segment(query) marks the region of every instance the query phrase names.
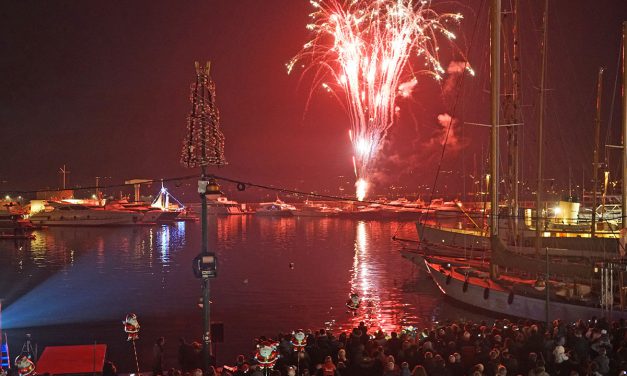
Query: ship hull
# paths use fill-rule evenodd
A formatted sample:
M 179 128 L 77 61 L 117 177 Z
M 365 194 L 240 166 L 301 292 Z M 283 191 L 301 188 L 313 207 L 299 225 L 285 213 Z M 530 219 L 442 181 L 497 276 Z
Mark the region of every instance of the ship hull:
M 467 285 L 464 277 L 446 270 L 439 265 L 429 262 L 427 258 L 417 253 L 407 253 L 404 257 L 426 269 L 441 292 L 448 297 L 456 301 L 475 308 L 506 316 L 516 317 L 540 321 L 546 321 L 546 299 L 516 294 L 501 287 L 489 280 L 469 279 Z M 570 322 L 604 316 L 607 312 L 598 307 L 549 301 L 549 320 L 561 319 Z M 627 318 L 627 311 L 612 311 L 611 319 Z
M 417 232 L 421 241 L 427 244 L 439 245 L 451 247 L 457 247 L 467 249 L 488 250 L 490 246 L 489 238 L 479 232 L 450 228 L 442 228 L 424 224 L 420 222 L 416 222 Z
M 436 252 L 451 252 L 452 249 L 467 250 L 490 251 L 491 247 L 489 238 L 478 231 L 469 230 L 447 227 L 442 227 L 416 222 L 416 228 L 421 242 L 428 248 Z M 605 238 L 564 237 L 552 236 L 541 238 L 542 248 L 547 249 L 551 256 L 591 258 L 603 258 L 609 255 L 615 255 L 619 252 L 616 239 Z M 527 236 L 531 231 L 527 230 L 522 233 L 522 240 L 518 246 L 509 246 L 514 251 L 521 254 L 536 255 L 535 239 Z M 501 229 L 500 233 L 506 233 L 506 229 Z
M 290 217 L 294 214 L 290 211 L 258 211 L 254 213 L 256 216 L 267 217 Z

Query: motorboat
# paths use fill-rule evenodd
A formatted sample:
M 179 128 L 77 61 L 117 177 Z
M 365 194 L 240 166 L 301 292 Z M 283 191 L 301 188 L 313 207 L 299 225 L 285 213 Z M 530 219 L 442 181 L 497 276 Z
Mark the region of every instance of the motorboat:
M 21 233 L 32 230 L 33 228 L 32 222 L 24 217 L 23 212 L 20 206 L 10 202 L 5 204 L 0 207 L 0 232 L 4 233 L 13 232 L 17 233 Z
M 424 202 L 420 199 L 414 202 L 410 201 L 405 198 L 401 198 L 385 203 L 382 208 L 382 218 L 414 220 L 419 218 L 425 211 L 425 207 Z
M 299 217 L 333 217 L 338 215 L 342 210 L 339 208 L 334 208 L 330 207 L 325 204 L 316 203 L 311 201 L 306 201 L 303 206 L 293 211 L 292 215 Z
M 278 199 L 273 202 L 260 203 L 259 206 L 255 212 L 256 215 L 263 216 L 293 216 L 293 212 L 296 211 L 296 207 L 290 204 L 288 204 L 277 198 Z
M 344 210 L 340 213 L 340 217 L 358 220 L 373 220 L 380 219 L 384 216 L 382 214 L 384 210 L 381 203 L 373 203 L 368 205 L 357 205 L 352 204 L 342 209 Z
M 105 210 L 126 211 L 138 214 L 140 219 L 135 223 L 138 225 L 153 225 L 159 223 L 164 223 L 173 222 L 178 217 L 179 213 L 178 211 L 171 211 L 163 210 L 151 206 L 145 202 L 129 202 L 125 199 L 109 202 L 103 207 L 95 209 Z
M 241 215 L 246 214 L 242 208 L 242 205 L 235 201 L 231 200 L 224 196 L 220 196 L 213 200 L 207 200 L 207 215 Z
M 35 205 L 31 202 L 31 209 L 30 220 L 34 225 L 45 226 L 108 226 L 135 225 L 142 222 L 142 214 L 137 212 L 122 210 L 95 209 L 82 205 L 49 201 L 44 202 L 40 202 Z

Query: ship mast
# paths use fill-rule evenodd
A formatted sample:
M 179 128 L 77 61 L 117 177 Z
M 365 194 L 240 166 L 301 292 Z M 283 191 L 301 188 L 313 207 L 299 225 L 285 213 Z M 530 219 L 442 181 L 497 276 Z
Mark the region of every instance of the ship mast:
M 601 67 L 598 72 L 597 93 L 596 107 L 595 124 L 595 141 L 593 157 L 593 198 L 591 224 L 591 236 L 596 237 L 596 218 L 597 200 L 598 180 L 599 158 L 599 144 L 600 134 L 601 112 L 602 81 L 603 75 L 603 68 Z
M 519 191 L 519 132 L 518 125 L 521 121 L 520 110 L 521 89 L 520 88 L 520 75 L 521 71 L 520 67 L 519 24 L 519 0 L 514 0 L 512 12 L 513 16 L 512 24 L 512 51 L 511 64 L 512 68 L 511 85 L 512 92 L 505 97 L 505 119 L 506 123 L 511 125 L 507 128 L 508 138 L 508 175 L 507 173 L 509 219 L 510 225 L 510 244 L 515 243 L 518 238 Z
M 540 87 L 540 110 L 538 128 L 538 162 L 537 181 L 536 204 L 536 255 L 539 255 L 542 241 L 541 234 L 542 201 L 543 179 L 542 163 L 543 157 L 543 133 L 545 109 L 546 104 L 545 91 L 548 33 L 548 22 L 549 0 L 545 0 L 543 20 L 543 32 L 542 57 Z M 545 303 L 545 316 L 547 327 L 549 323 L 550 311 L 549 256 L 547 247 L 545 250 L 546 264 L 545 290 L 546 294 Z
M 545 93 L 546 68 L 547 54 L 548 28 L 548 0 L 545 0 L 545 6 L 543 20 L 543 35 L 542 50 L 541 52 L 542 58 L 540 84 L 540 110 L 538 126 L 538 155 L 536 201 L 536 255 L 540 255 L 541 241 L 542 194 L 543 190 L 543 136 L 544 118 L 546 102 Z M 548 289 L 548 280 L 547 282 L 547 291 Z
M 490 233 L 492 238 L 498 237 L 499 228 L 498 221 L 499 208 L 498 203 L 498 187 L 499 183 L 498 170 L 498 162 L 499 156 L 498 152 L 500 104 L 499 100 L 500 88 L 500 73 L 501 55 L 500 46 L 501 16 L 501 0 L 492 0 L 491 17 L 491 36 L 490 40 L 491 48 L 491 140 L 490 144 L 491 150 L 490 157 L 491 189 L 491 210 Z M 496 268 L 496 264 L 491 264 L 490 274 L 492 278 L 496 278 L 497 274 Z

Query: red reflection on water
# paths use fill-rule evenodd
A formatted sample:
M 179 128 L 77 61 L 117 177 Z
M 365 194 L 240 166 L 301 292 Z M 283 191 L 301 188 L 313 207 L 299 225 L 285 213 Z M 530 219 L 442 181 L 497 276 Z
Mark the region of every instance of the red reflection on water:
M 295 221 L 293 217 L 256 217 L 257 222 L 258 220 L 260 233 L 262 240 L 266 240 L 282 242 L 282 243 L 295 236 Z
M 401 324 L 398 313 L 403 308 L 397 294 L 388 294 L 386 287 L 382 285 L 381 277 L 376 260 L 370 245 L 372 239 L 378 239 L 389 236 L 380 223 L 376 222 L 367 222 L 359 221 L 356 226 L 354 255 L 350 281 L 351 293 L 357 293 L 361 299 L 361 305 L 350 320 L 353 327 L 363 321 L 372 330 L 382 330 L 387 333 L 400 330 Z
M 215 220 L 216 224 L 210 223 L 209 227 L 211 230 L 212 226 L 217 227 L 217 231 L 216 236 L 219 243 L 227 242 L 235 238 L 240 237 L 244 240 L 246 239 L 249 221 L 249 217 L 246 215 L 229 215 L 227 216 L 222 216 L 218 218 L 215 217 L 211 220 Z

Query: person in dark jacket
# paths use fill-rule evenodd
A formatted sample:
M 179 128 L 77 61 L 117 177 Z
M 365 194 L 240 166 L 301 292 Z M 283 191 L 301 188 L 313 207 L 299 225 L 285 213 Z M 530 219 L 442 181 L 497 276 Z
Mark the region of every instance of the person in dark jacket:
M 152 368 L 153 376 L 162 375 L 164 374 L 164 351 L 165 337 L 159 337 L 156 341 L 153 347 L 153 362 Z

